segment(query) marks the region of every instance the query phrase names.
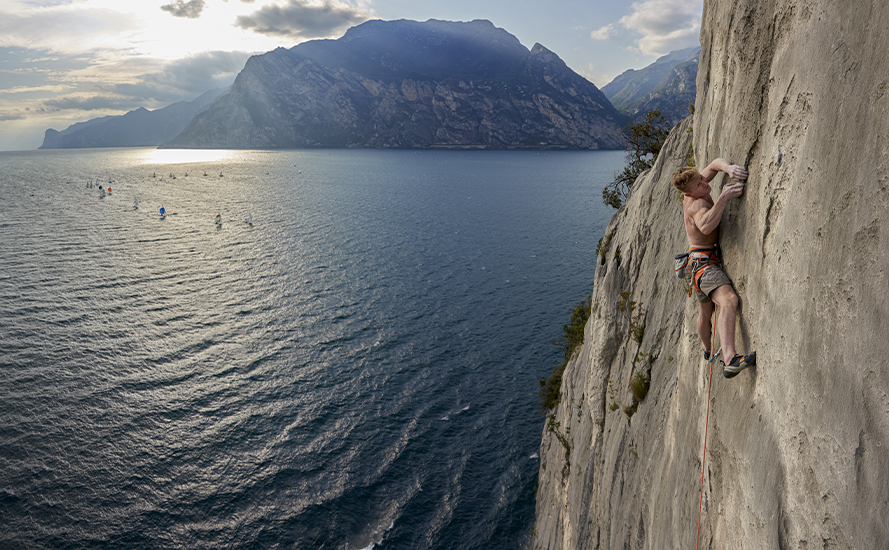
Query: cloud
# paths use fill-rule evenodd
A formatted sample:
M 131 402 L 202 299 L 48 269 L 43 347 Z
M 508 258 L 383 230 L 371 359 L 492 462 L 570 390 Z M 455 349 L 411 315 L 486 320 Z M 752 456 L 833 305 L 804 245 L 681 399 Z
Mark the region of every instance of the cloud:
M 94 93 L 121 98 L 122 103 L 129 102 L 129 106 L 120 108 L 132 109 L 141 106 L 151 109 L 166 106 L 177 101 L 190 100 L 211 89 L 230 86 L 250 55 L 246 52 L 233 52 L 211 51 L 168 62 L 163 62 L 153 59 L 142 59 L 137 67 L 133 67 L 133 60 L 124 61 L 129 67 L 137 70 L 131 77 L 118 82 L 96 84 Z
M 44 101 L 43 105 L 50 110 L 80 110 L 84 111 L 103 110 L 126 110 L 132 108 L 132 100 L 129 98 L 123 98 L 118 96 L 86 95 L 84 96 L 72 96 L 53 98 Z
M 595 31 L 591 32 L 591 38 L 595 40 L 605 40 L 609 38 L 614 35 L 614 24 L 608 24 Z
M 234 26 L 260 34 L 295 39 L 302 39 L 327 37 L 369 19 L 370 15 L 358 9 L 329 0 L 323 0 L 319 3 L 311 3 L 306 0 L 287 0 L 286 5 L 267 5 L 248 16 L 238 16 Z
M 56 52 L 84 52 L 101 45 L 104 38 L 97 34 L 97 30 L 114 29 L 115 34 L 128 32 L 138 28 L 138 22 L 130 15 L 99 7 L 86 7 L 74 5 L 55 5 L 48 7 L 36 8 L 13 2 L 0 4 L 0 47 L 19 47 L 33 49 L 43 49 Z
M 170 62 L 130 82 L 118 84 L 108 88 L 116 93 L 134 98 L 149 98 L 157 102 L 166 104 L 185 99 L 190 100 L 213 88 L 229 86 L 243 67 L 250 54 L 243 52 L 233 52 L 211 51 Z
M 33 104 L 41 106 L 36 112 L 64 112 L 69 117 L 78 112 L 100 112 L 104 114 L 116 114 L 142 107 L 153 110 L 180 101 L 191 101 L 210 89 L 230 86 L 250 55 L 246 52 L 210 51 L 172 61 L 136 57 L 87 66 L 65 74 L 66 85 L 46 83 L 0 90 L 0 101 L 15 94 L 26 95 Z M 0 102 L 0 109 L 6 117 L 13 116 Z
M 161 10 L 166 11 L 177 17 L 196 19 L 200 16 L 206 5 L 204 0 L 190 0 L 186 2 L 183 0 L 175 0 L 171 3 L 160 7 Z
M 4 95 L 25 94 L 33 94 L 39 92 L 61 93 L 71 88 L 69 86 L 56 84 L 54 85 L 26 86 L 9 87 L 11 88 L 0 89 L 0 96 Z
M 642 35 L 636 42 L 637 50 L 646 55 L 663 55 L 671 51 L 696 44 L 699 40 L 702 11 L 702 0 L 647 0 L 632 4 L 633 13 L 620 19 L 619 23 L 626 28 L 637 32 Z
M 217 87 L 223 85 L 229 85 L 244 66 L 250 54 L 246 52 L 233 52 L 211 51 L 201 53 L 171 62 L 165 66 L 161 72 L 146 76 L 151 80 L 176 81 L 178 88 L 202 93 L 211 87 Z
M 0 111 L 0 121 L 24 120 L 26 118 L 25 115 L 19 112 L 6 112 Z

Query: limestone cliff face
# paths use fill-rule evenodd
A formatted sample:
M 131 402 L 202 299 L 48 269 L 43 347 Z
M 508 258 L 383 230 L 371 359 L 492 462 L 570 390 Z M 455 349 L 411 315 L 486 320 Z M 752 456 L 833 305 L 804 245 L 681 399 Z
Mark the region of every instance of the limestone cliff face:
M 889 5 L 879 0 L 839 3 L 828 0 L 705 0 L 693 138 L 687 131 L 689 120 L 674 131 L 653 170 L 638 181 L 626 207 L 617 213 L 605 233 L 611 236 L 608 254 L 597 265 L 592 310 L 584 346 L 565 371 L 560 404 L 542 442 L 534 548 L 666 549 L 695 547 L 709 375 L 695 327 L 698 306 L 685 295 L 685 284 L 671 275 L 672 256 L 686 247 L 677 194 L 668 179 L 692 140 L 698 167 L 717 156 L 748 165 L 750 176 L 744 196 L 730 205 L 723 219 L 721 240 L 726 266 L 741 299 L 736 341 L 740 350 L 758 350 L 759 366 L 728 380 L 713 372 L 700 534 L 700 548 L 872 549 L 889 547 L 889 370 L 887 339 L 889 251 L 884 228 L 889 220 L 889 56 Z M 628 382 L 633 370 L 651 371 L 651 390 L 630 421 L 621 409 L 610 411 L 609 403 L 631 404 Z M 623 291 L 642 306 L 645 328 L 641 345 L 626 335 L 629 321 L 617 306 Z M 657 358 L 633 362 L 637 350 Z

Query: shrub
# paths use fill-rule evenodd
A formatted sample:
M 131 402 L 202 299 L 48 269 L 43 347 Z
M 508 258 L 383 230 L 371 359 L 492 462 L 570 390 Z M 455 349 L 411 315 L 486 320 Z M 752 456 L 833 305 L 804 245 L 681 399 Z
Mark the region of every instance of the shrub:
M 540 380 L 541 389 L 539 391 L 541 412 L 545 413 L 546 411 L 554 409 L 558 405 L 560 398 L 560 388 L 562 380 L 562 376 L 567 365 L 567 361 L 556 367 L 547 380 Z
M 591 305 L 591 294 L 586 299 L 580 302 L 572 311 L 570 323 L 562 326 L 563 336 L 553 344 L 562 347 L 565 351 L 564 359 L 568 362 L 574 353 L 583 343 L 585 326 L 589 318 Z
M 629 324 L 628 331 L 628 336 L 637 342 L 640 346 L 644 336 L 646 326 L 644 320 L 645 315 L 642 307 L 642 303 L 630 300 L 630 292 L 620 292 L 621 299 L 618 301 L 619 311 L 624 314 Z
M 629 145 L 627 156 L 627 165 L 614 181 L 605 186 L 602 192 L 604 204 L 618 209 L 623 205 L 633 184 L 642 173 L 652 167 L 671 129 L 670 123 L 664 117 L 659 110 L 655 109 L 647 113 L 643 120 L 624 129 L 623 134 Z
M 599 240 L 597 246 L 596 251 L 596 255 L 600 262 L 604 264 L 607 257 L 607 253 L 611 243 L 612 234 L 606 234 Z
M 650 377 L 641 371 L 637 371 L 632 377 L 630 383 L 630 391 L 638 402 L 644 401 L 650 387 Z
M 548 419 L 547 428 L 549 432 L 554 434 L 557 439 L 563 446 L 566 452 L 566 460 L 568 460 L 570 456 L 571 446 L 567 438 L 570 433 L 570 427 L 566 429 L 566 434 L 562 434 L 559 428 L 561 427 L 560 422 L 555 421 L 555 414 L 551 414 Z
M 639 402 L 633 399 L 633 403 L 624 407 L 624 412 L 629 420 L 637 411 Z
M 545 414 L 546 411 L 554 409 L 558 405 L 560 397 L 560 390 L 563 374 L 568 362 L 583 343 L 584 329 L 590 313 L 591 295 L 572 310 L 570 323 L 563 325 L 563 336 L 558 340 L 552 343 L 564 348 L 564 361 L 555 368 L 548 379 L 539 381 L 541 387 L 539 391 L 541 411 Z

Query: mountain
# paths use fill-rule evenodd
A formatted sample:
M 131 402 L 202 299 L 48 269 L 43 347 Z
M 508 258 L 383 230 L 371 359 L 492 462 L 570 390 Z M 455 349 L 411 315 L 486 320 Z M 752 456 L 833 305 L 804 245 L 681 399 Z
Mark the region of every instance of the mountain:
M 75 124 L 60 132 L 53 129 L 46 130 L 44 141 L 39 149 L 155 146 L 167 141 L 179 134 L 193 116 L 208 105 L 223 92 L 223 87 L 206 92 L 194 100 L 177 102 L 161 109 L 150 111 L 143 107 L 119 116 L 107 116 Z
M 701 48 L 696 47 L 672 52 L 642 70 L 627 70 L 601 89 L 602 91 L 619 111 L 629 117 L 636 118 L 654 109 L 659 109 L 671 123 L 675 125 L 689 114 L 689 105 L 695 102 L 697 69 Z
M 390 147 L 401 148 L 530 148 L 615 149 L 623 146 L 620 129 L 625 120 L 594 85 L 569 69 L 557 55 L 538 44 L 529 51 L 514 36 L 486 21 L 454 22 L 376 21 L 355 26 L 339 39 L 310 41 L 286 50 L 282 48 L 250 58 L 229 91 L 191 121 L 179 136 L 162 145 L 166 147 L 213 148 Z
M 532 549 L 883 549 L 889 546 L 889 364 L 887 277 L 889 273 L 889 64 L 889 3 L 879 0 L 848 2 L 780 0 L 704 0 L 696 113 L 672 131 L 653 168 L 636 181 L 624 207 L 614 215 L 602 239 L 583 346 L 563 371 L 559 401 L 542 430 Z M 673 170 L 684 164 L 691 144 L 698 168 L 719 157 L 748 166 L 749 176 L 742 197 L 727 203 L 720 227 L 721 255 L 739 298 L 735 343 L 742 352 L 757 350 L 759 364 L 731 379 L 723 378 L 718 360 L 709 369 L 697 331 L 698 304 L 687 296 L 687 282 L 673 276 L 673 255 L 688 249 L 680 205 L 670 179 Z M 638 371 L 651 382 L 646 396 L 636 407 L 628 384 Z M 714 199 L 730 180 L 722 173 L 711 182 Z

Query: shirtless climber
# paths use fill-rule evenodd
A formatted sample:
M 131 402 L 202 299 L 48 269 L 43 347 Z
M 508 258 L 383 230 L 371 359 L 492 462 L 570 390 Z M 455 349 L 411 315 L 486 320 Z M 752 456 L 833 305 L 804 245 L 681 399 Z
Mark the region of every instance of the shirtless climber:
M 677 170 L 672 177 L 672 184 L 684 193 L 683 206 L 684 221 L 689 243 L 689 263 L 693 290 L 700 304 L 700 313 L 697 325 L 698 333 L 705 346 L 705 358 L 709 360 L 712 352 L 709 348 L 712 328 L 711 319 L 715 306 L 718 306 L 717 329 L 722 344 L 723 356 L 730 359 L 727 364 L 721 360 L 724 376 L 729 379 L 756 363 L 756 352 L 745 355 L 735 354 L 735 321 L 738 299 L 731 282 L 723 269 L 718 247 L 719 225 L 728 201 L 741 196 L 748 173 L 744 167 L 728 163 L 724 159 L 716 158 L 700 174 L 695 168 L 687 167 Z M 710 195 L 711 189 L 709 184 L 721 170 L 735 181 L 725 185 L 715 203 Z

